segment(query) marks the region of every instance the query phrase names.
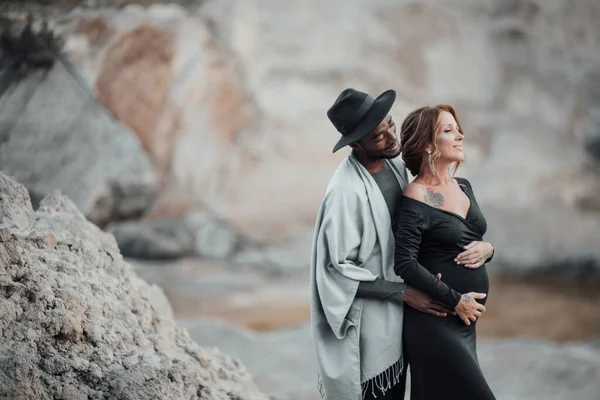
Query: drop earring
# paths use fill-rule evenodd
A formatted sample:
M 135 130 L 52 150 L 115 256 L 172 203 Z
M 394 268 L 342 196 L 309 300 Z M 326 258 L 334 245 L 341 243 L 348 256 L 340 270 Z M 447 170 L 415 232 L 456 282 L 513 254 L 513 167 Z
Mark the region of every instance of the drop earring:
M 431 171 L 434 176 L 436 175 L 435 167 L 434 166 L 432 157 L 432 153 L 430 149 L 427 150 L 428 154 L 428 160 L 429 166 Z

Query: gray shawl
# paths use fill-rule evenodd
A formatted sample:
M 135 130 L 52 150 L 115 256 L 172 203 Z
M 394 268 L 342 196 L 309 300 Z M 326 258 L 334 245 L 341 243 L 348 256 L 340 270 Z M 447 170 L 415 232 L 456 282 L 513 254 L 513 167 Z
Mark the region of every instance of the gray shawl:
M 389 212 L 383 196 L 372 176 L 357 160 L 353 155 L 349 155 L 338 167 L 328 186 L 317 217 L 313 242 L 310 279 L 311 327 L 319 374 L 319 388 L 323 397 L 332 400 L 361 400 L 363 391 L 372 390 L 385 391 L 395 384 L 401 372 L 403 307 L 395 303 L 368 299 L 354 298 L 360 281 L 372 281 L 378 276 L 390 281 L 402 282 L 393 270 L 394 241 Z M 406 186 L 408 179 L 403 161 L 398 157 L 393 160 L 387 160 L 402 187 Z

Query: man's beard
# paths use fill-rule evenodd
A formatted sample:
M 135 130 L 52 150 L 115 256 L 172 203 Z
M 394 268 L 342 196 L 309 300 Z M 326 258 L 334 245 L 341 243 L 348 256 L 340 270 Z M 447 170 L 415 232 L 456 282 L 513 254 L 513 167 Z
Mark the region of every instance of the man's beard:
M 398 149 L 392 153 L 383 152 L 381 158 L 388 159 L 392 159 L 397 157 L 401 153 L 401 149 L 399 145 L 398 148 Z

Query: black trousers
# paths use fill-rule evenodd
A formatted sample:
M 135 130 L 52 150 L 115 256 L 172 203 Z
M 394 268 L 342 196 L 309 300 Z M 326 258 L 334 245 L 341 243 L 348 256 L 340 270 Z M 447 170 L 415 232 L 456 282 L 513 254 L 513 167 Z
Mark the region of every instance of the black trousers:
M 376 389 L 374 395 L 372 390 L 367 390 L 362 400 L 404 400 L 405 393 L 406 387 L 406 377 L 407 369 L 406 365 L 405 365 L 399 382 L 392 388 L 386 392 L 383 396 L 380 391 Z

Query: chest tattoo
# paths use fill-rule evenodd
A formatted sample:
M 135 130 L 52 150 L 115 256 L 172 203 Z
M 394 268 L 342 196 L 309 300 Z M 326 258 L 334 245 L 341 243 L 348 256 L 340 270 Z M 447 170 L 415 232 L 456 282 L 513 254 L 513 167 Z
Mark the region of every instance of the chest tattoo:
M 426 188 L 422 188 L 422 189 L 424 193 L 424 199 L 425 203 L 431 206 L 439 208 L 442 208 L 444 204 L 444 198 L 442 194 Z

